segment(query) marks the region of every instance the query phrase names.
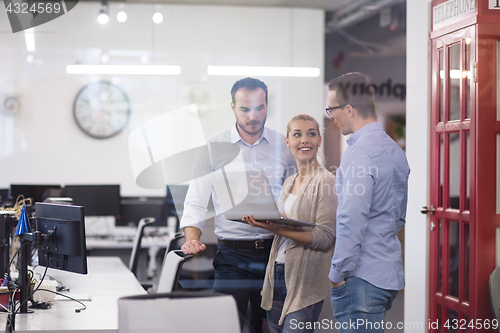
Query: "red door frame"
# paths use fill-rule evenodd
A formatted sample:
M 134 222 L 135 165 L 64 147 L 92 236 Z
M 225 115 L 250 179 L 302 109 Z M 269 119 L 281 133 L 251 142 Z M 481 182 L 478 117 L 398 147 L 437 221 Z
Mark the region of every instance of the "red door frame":
M 500 39 L 500 17 L 496 16 L 495 24 L 483 23 L 481 17 L 476 27 L 477 51 L 476 115 L 477 145 L 476 176 L 477 180 L 476 187 L 477 198 L 475 202 L 478 225 L 476 240 L 481 251 L 477 251 L 475 260 L 476 264 L 474 271 L 476 283 L 473 295 L 477 304 L 477 318 L 492 318 L 488 285 L 489 277 L 495 266 L 495 229 L 500 226 L 500 219 L 496 212 L 496 135 L 500 133 L 500 123 L 496 120 L 497 106 L 497 43 Z M 483 20 L 489 22 L 489 18 Z
M 489 0 L 475 0 L 473 12 L 457 15 L 434 25 L 430 36 L 433 40 L 431 53 L 432 79 L 432 87 L 438 87 L 437 67 L 438 63 L 435 40 L 448 34 L 453 34 L 468 27 L 473 27 L 475 35 L 472 39 L 471 60 L 477 64 L 476 80 L 470 96 L 472 101 L 471 108 L 470 136 L 471 172 L 470 186 L 471 190 L 470 203 L 470 226 L 469 305 L 469 319 L 491 319 L 492 315 L 489 297 L 488 283 L 490 274 L 495 269 L 496 243 L 496 229 L 500 227 L 500 216 L 496 210 L 497 193 L 496 189 L 497 169 L 497 138 L 500 133 L 500 123 L 497 119 L 497 108 L 498 60 L 500 56 L 497 51 L 497 45 L 500 38 L 500 9 L 489 9 Z M 438 145 L 435 126 L 439 99 L 438 92 L 432 88 L 431 95 L 431 185 L 439 181 L 439 166 Z M 434 301 L 437 279 L 430 278 L 429 316 L 432 320 L 435 309 Z M 430 260 L 430 276 L 436 276 L 436 260 Z M 431 202 L 437 202 L 436 186 L 431 186 Z M 432 0 L 431 6 L 435 7 L 449 0 Z M 430 250 L 430 258 L 437 257 L 437 249 L 434 245 Z M 431 232 L 431 244 L 436 244 L 437 233 Z M 472 332 L 491 331 L 483 328 L 478 329 L 476 325 Z M 460 153 L 464 153 L 464 146 L 462 142 Z M 430 220 L 437 221 L 434 215 Z M 462 98 L 466 95 L 462 89 Z M 464 292 L 460 285 L 460 292 Z M 436 215 L 440 215 L 439 210 Z
M 465 39 L 471 36 L 470 49 L 470 61 L 475 62 L 475 40 L 474 27 L 471 26 L 432 40 L 432 63 L 431 120 L 431 205 L 436 207 L 436 212 L 430 219 L 430 223 L 434 224 L 434 229 L 430 233 L 430 240 L 429 319 L 433 323 L 440 319 L 439 328 L 445 332 L 443 325 L 446 319 L 446 309 L 459 312 L 459 319 L 472 319 L 474 310 L 470 307 L 472 286 L 475 285 L 472 273 L 475 244 L 474 239 L 474 218 L 475 209 L 473 205 L 475 193 L 474 188 L 474 169 L 475 143 L 474 116 L 475 112 L 474 103 L 470 103 L 475 97 L 472 90 L 469 102 L 471 115 L 471 120 L 465 120 L 467 93 L 464 88 L 467 78 L 462 77 L 460 87 L 461 115 L 459 121 L 439 122 L 440 91 L 439 86 L 440 77 L 439 56 L 439 48 L 444 52 L 445 73 L 449 73 L 449 46 L 459 44 L 461 48 L 461 69 L 466 70 L 466 46 Z M 454 221 L 459 222 L 459 233 L 460 237 L 459 246 L 459 290 L 458 299 L 447 295 L 449 267 L 448 221 Z M 450 177 L 449 172 L 449 133 L 460 133 L 460 209 L 451 209 L 449 202 Z M 470 148 L 468 153 L 470 157 L 470 204 L 470 211 L 465 211 L 466 193 L 466 174 L 468 170 L 465 170 L 466 138 L 465 133 L 470 131 Z M 442 135 L 445 161 L 444 165 L 442 207 L 438 207 L 440 180 L 440 135 Z M 440 232 L 440 220 L 442 224 L 442 291 L 438 291 L 439 240 Z M 466 241 L 465 230 L 467 223 L 469 227 L 469 267 L 465 266 L 465 245 Z M 467 269 L 469 269 L 469 301 L 466 300 L 466 288 L 464 279 Z M 444 98 L 444 119 L 449 119 L 449 98 Z M 450 96 L 449 78 L 445 74 L 444 87 L 445 96 Z M 438 314 L 438 306 L 442 307 Z

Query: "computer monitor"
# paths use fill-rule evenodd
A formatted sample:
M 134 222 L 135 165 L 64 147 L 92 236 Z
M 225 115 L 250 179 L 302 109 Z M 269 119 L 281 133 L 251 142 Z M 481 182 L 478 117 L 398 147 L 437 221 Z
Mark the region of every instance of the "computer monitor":
M 9 190 L 8 188 L 6 189 L 0 189 L 0 206 L 2 206 L 8 203 L 9 195 Z
M 14 201 L 17 200 L 18 196 L 22 195 L 26 198 L 32 198 L 34 202 L 43 202 L 47 197 L 54 196 L 61 196 L 62 189 L 60 185 L 39 185 L 17 184 L 11 184 L 9 196 L 11 196 Z
M 167 222 L 168 212 L 165 197 L 122 197 L 120 201 L 120 213 L 117 218 L 115 225 L 118 226 L 137 226 L 140 220 L 145 217 L 154 217 L 156 220 L 153 225 L 158 226 L 167 226 Z
M 166 199 L 167 203 L 167 210 L 170 216 L 175 216 L 182 217 L 184 208 L 184 203 L 187 193 L 189 186 L 187 185 L 168 185 L 167 188 L 167 195 Z M 214 214 L 215 211 L 212 199 L 212 197 L 210 197 L 207 207 L 207 214 Z
M 69 197 L 73 199 L 73 204 L 85 207 L 85 216 L 115 216 L 119 214 L 120 206 L 120 185 L 66 185 L 64 189 L 64 196 Z
M 38 253 L 39 265 L 47 267 L 83 274 L 87 274 L 86 240 L 85 235 L 84 212 L 84 207 L 64 204 L 42 203 L 35 203 L 36 223 L 36 230 L 44 234 L 48 235 L 52 234 L 52 241 L 43 241 L 39 248 Z

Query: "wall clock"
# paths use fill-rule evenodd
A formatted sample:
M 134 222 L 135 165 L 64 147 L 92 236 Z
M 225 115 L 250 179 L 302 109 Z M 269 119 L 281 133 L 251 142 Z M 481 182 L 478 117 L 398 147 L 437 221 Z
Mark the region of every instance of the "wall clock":
M 130 117 L 130 103 L 127 96 L 123 90 L 110 82 L 101 81 L 88 84 L 79 91 L 75 99 L 73 107 L 73 112 L 74 118 L 79 128 L 85 133 L 93 138 L 102 139 L 113 137 L 122 131 L 126 126 Z
M 1 109 L 3 114 L 13 116 L 18 115 L 22 110 L 22 105 L 21 100 L 19 96 L 9 95 L 4 98 L 3 103 Z

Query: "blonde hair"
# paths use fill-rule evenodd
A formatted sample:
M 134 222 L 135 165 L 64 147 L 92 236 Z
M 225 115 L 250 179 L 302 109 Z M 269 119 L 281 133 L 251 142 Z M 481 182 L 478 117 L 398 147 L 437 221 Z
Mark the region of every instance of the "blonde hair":
M 300 114 L 295 116 L 288 122 L 286 130 L 286 137 L 288 138 L 289 133 L 291 130 L 291 125 L 293 122 L 298 120 L 311 121 L 315 124 L 319 135 L 321 136 L 319 125 L 319 124 L 312 116 L 305 114 Z

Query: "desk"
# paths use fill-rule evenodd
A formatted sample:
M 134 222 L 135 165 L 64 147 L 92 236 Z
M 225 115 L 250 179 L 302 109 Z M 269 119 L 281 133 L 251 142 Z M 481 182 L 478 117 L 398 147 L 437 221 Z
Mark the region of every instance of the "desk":
M 36 309 L 34 313 L 16 315 L 16 332 L 33 332 L 48 331 L 60 333 L 69 332 L 81 332 L 104 333 L 118 332 L 118 298 L 129 295 L 146 294 L 134 275 L 128 270 L 118 257 L 88 257 L 88 275 L 83 275 L 56 270 L 48 268 L 47 274 L 62 282 L 71 291 L 66 293 L 68 296 L 87 293 L 91 293 L 92 301 L 82 301 L 88 308 L 78 314 L 74 311 L 82 305 L 72 301 L 54 301 L 52 309 L 46 310 Z M 7 314 L 0 313 L 0 330 L 4 331 Z M 38 267 L 35 271 L 43 273 L 45 267 Z
M 86 241 L 86 246 L 87 250 L 100 249 L 132 249 L 133 245 L 133 238 L 127 237 L 112 236 L 108 237 L 93 237 L 87 236 Z M 172 237 L 164 235 L 162 236 L 143 236 L 141 244 L 141 248 L 167 248 L 169 244 Z
M 152 278 L 159 268 L 155 259 L 160 249 L 164 248 L 168 248 L 172 237 L 165 235 L 146 235 L 142 237 L 141 248 L 147 248 L 150 261 L 149 259 L 147 270 L 147 277 Z M 92 237 L 88 236 L 86 239 L 86 246 L 87 250 L 102 249 L 132 249 L 134 243 L 133 238 L 113 235 L 109 237 Z

